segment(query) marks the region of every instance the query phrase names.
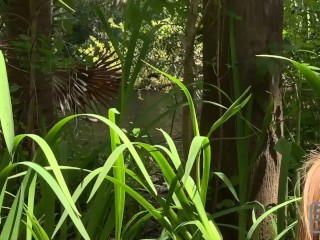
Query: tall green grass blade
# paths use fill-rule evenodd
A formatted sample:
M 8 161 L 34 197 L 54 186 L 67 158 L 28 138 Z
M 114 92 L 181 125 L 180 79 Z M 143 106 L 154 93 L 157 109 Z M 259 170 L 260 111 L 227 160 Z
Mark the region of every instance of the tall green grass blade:
M 4 198 L 6 190 L 7 184 L 7 180 L 6 180 L 1 190 L 0 199 L 0 206 L 3 206 Z M 1 217 L 2 215 L 2 207 L 0 207 L 0 215 Z M 2 226 L 2 218 L 0 217 L 0 226 Z
M 182 187 L 176 174 L 167 160 L 160 152 L 156 147 L 157 146 L 153 146 L 143 143 L 139 143 L 139 145 L 147 150 L 157 163 L 160 168 L 166 182 L 169 187 L 169 192 L 171 191 L 173 192 L 173 196 L 174 204 L 178 207 L 182 207 L 184 210 L 185 215 L 186 213 L 186 217 L 194 215 L 190 205 L 189 200 L 184 192 Z M 170 194 L 167 198 L 167 203 L 171 205 L 171 201 Z M 159 149 L 166 149 L 162 146 L 159 146 Z
M 320 77 L 318 73 L 313 70 L 318 69 L 314 67 L 304 64 L 302 64 L 291 59 L 280 56 L 272 55 L 256 55 L 259 57 L 266 57 L 284 60 L 288 61 L 294 65 L 302 74 L 305 78 L 310 84 L 317 93 L 318 94 L 320 94 Z
M 93 202 L 91 207 L 85 216 L 87 219 L 88 223 L 86 228 L 89 234 L 96 234 L 97 228 L 100 223 L 101 225 L 101 219 L 99 214 L 103 214 L 104 208 L 102 209 L 103 205 L 112 202 L 107 199 L 112 196 L 107 193 L 111 192 L 111 184 L 106 190 L 105 188 L 97 192 L 96 197 Z M 79 198 L 84 192 L 84 191 L 94 178 L 102 171 L 102 167 L 100 167 L 91 172 L 91 171 L 78 168 L 73 168 L 69 170 L 75 170 L 81 172 L 85 171 L 89 173 L 82 181 L 78 186 L 74 192 L 72 197 L 75 204 Z M 57 234 L 63 223 L 67 217 L 67 213 L 68 212 L 64 211 L 61 216 L 59 220 L 53 233 L 53 238 Z M 109 213 L 107 222 L 109 222 L 108 228 L 113 230 L 114 226 L 114 219 Z M 105 239 L 109 237 L 109 235 L 104 235 L 98 234 L 101 236 L 100 239 Z M 121 150 L 119 151 L 123 151 L 127 148 L 123 145 Z M 116 156 L 109 159 L 115 159 L 112 161 L 116 161 L 117 157 Z M 101 187 L 105 187 L 106 185 L 102 183 Z M 112 212 L 114 207 L 110 206 Z M 103 232 L 106 233 L 106 229 L 104 229 Z M 100 197 L 101 193 L 104 196 Z M 117 147 L 121 149 L 121 146 Z M 112 166 L 111 163 L 110 170 Z M 97 222 L 98 219 L 98 224 Z
M 295 221 L 288 226 L 281 232 L 280 232 L 274 240 L 279 240 L 283 238 L 287 232 L 294 228 L 298 223 L 298 220 Z
M 40 185 L 40 190 L 43 195 L 39 204 L 40 205 L 42 210 L 46 217 L 46 221 L 44 223 L 43 227 L 48 235 L 52 235 L 54 228 L 55 223 L 56 207 L 56 198 L 54 193 L 43 179 L 39 179 Z
M 223 116 L 218 119 L 211 127 L 207 136 L 209 139 L 210 137 L 214 130 L 215 130 L 234 115 L 237 113 L 247 104 L 251 97 L 251 95 L 247 96 L 243 101 L 243 99 L 247 94 L 250 88 L 247 88 L 244 92 L 226 111 L 223 115 Z
M 27 227 L 31 233 L 34 238 L 35 239 L 44 240 L 48 240 L 50 239 L 47 234 L 41 226 L 40 224 L 33 214 L 31 214 L 25 207 L 24 210 L 27 216 L 27 221 L 28 219 L 31 225 L 29 225 L 26 223 L 25 223 Z
M 176 227 L 181 221 L 181 220 L 175 212 L 170 205 L 167 205 L 165 200 L 160 196 L 157 195 L 153 193 L 152 188 L 138 176 L 135 173 L 128 169 L 125 169 L 125 172 L 130 176 L 137 182 L 145 189 L 146 189 L 157 202 L 163 210 L 162 215 L 171 222 L 172 227 Z M 188 231 L 188 230 L 184 228 L 176 232 L 183 236 L 183 239 L 191 239 L 191 235 Z
M 42 167 L 32 162 L 20 162 L 12 164 L 11 165 L 2 170 L 0 174 L 0 178 L 6 178 L 10 173 L 15 168 L 20 165 L 28 167 L 32 169 L 46 181 L 52 190 L 53 190 L 63 206 L 64 206 L 75 226 L 78 230 L 84 239 L 90 239 L 78 215 L 74 211 L 73 207 L 74 203 L 70 204 L 69 200 L 65 195 L 65 193 L 55 179 Z
M 206 206 L 207 195 L 208 191 L 208 187 L 210 178 L 210 174 L 212 157 L 211 151 L 210 142 L 208 138 L 204 138 L 203 143 L 203 160 L 202 175 L 200 187 L 200 193 L 202 200 L 204 206 Z
M 238 202 L 240 201 L 238 196 L 232 184 L 228 178 L 221 172 L 213 172 L 213 174 L 217 176 L 222 180 L 229 190 L 233 196 Z
M 193 185 L 194 183 L 194 182 L 189 175 L 186 175 L 183 173 L 185 172 L 182 164 L 180 159 L 175 145 L 172 139 L 167 133 L 160 129 L 160 130 L 164 136 L 170 149 L 171 150 L 169 150 L 162 146 L 155 146 L 160 149 L 161 149 L 168 155 L 172 162 L 177 172 L 179 177 L 181 178 L 185 175 L 185 178 L 183 184 L 187 186 L 187 182 L 191 180 Z M 198 185 L 192 187 L 197 188 L 193 190 L 199 191 L 200 187 L 201 189 L 200 183 L 200 179 L 197 178 L 198 182 Z M 189 166 L 190 169 L 192 167 L 190 163 Z M 197 158 L 197 162 L 199 159 L 200 158 Z
M 198 191 L 199 188 L 195 185 L 195 183 L 191 177 L 187 176 L 185 181 L 184 186 L 188 194 L 190 199 L 193 203 L 199 215 L 199 218 L 206 228 L 207 230 L 211 229 L 209 235 L 215 239 L 219 239 L 218 236 L 220 237 L 220 233 L 216 227 L 212 222 L 208 220 L 204 207 L 201 197 Z M 172 156 L 171 158 L 175 167 L 179 174 L 180 171 L 180 176 L 183 176 L 183 171 L 180 159 L 174 156 L 176 156 L 176 154 L 170 154 L 171 152 L 168 154 Z M 175 147 L 173 147 L 173 142 L 169 135 L 166 133 L 162 131 L 166 139 L 169 146 L 169 148 L 172 148 L 175 152 Z
M 89 201 L 94 196 L 98 189 L 101 185 L 105 177 L 114 165 L 115 163 L 123 152 L 123 151 L 127 149 L 127 145 L 126 144 L 122 144 L 115 149 L 108 158 L 102 168 L 99 168 L 90 173 L 77 188 L 72 198 L 75 203 L 79 197 L 87 186 L 94 178 L 97 175 L 99 175 L 97 180 L 93 188 L 89 197 Z M 67 216 L 66 213 L 63 213 L 58 223 L 54 232 L 54 236 L 55 235 L 62 224 L 65 220 Z M 125 184 L 124 182 L 121 184 Z
M 113 230 L 115 226 L 114 220 L 115 218 L 115 208 L 113 207 L 112 206 L 110 212 L 108 212 L 108 217 L 106 222 L 105 220 L 105 223 L 102 229 L 99 240 L 106 240 L 110 239 L 110 235 L 114 234 L 113 233 Z M 122 239 L 124 238 L 119 238 Z
M 83 218 L 83 222 L 84 222 L 89 235 L 92 238 L 97 238 L 98 236 L 102 237 L 100 229 L 103 227 L 105 221 L 110 222 L 110 218 L 112 218 L 112 222 L 109 224 L 108 228 L 114 230 L 115 226 L 115 214 L 110 215 L 110 212 L 115 212 L 114 194 L 114 185 L 111 183 L 105 180 L 101 185 L 94 197 L 92 201 L 88 204 L 86 213 Z M 104 235 L 105 240 L 110 238 L 110 235 Z
M 149 219 L 153 216 L 152 215 L 150 212 L 146 211 L 140 211 L 131 218 L 124 228 L 123 232 L 123 236 L 122 239 L 129 239 L 127 240 L 135 239 L 136 233 L 137 235 L 140 228 L 141 230 L 142 225 Z M 160 213 L 161 210 L 162 209 L 158 209 Z M 134 224 L 132 223 L 135 221 L 136 221 Z M 141 217 L 139 216 L 144 215 Z
M 74 202 L 76 203 L 78 199 L 84 191 L 85 189 L 88 185 L 100 172 L 102 168 L 98 168 L 91 172 L 89 170 L 89 173 L 82 181 L 78 186 L 74 192 L 73 196 L 72 197 Z M 53 237 L 55 236 L 65 220 L 66 220 L 68 214 L 69 213 L 65 210 L 61 216 L 57 224 L 52 236 Z M 83 171 L 82 169 L 78 169 L 79 171 Z
M 142 68 L 143 64 L 143 59 L 144 61 L 146 57 L 149 52 L 149 48 L 157 31 L 159 30 L 161 26 L 159 25 L 152 27 L 148 32 L 143 35 L 143 44 L 141 48 L 140 50 L 139 48 L 139 55 L 137 59 L 137 62 L 134 67 L 132 74 L 130 78 L 132 79 L 127 86 L 127 90 L 126 92 L 127 94 L 132 92 L 137 78 Z
M 281 164 L 279 180 L 278 199 L 278 204 L 285 202 L 287 197 L 287 181 L 289 174 L 289 168 L 292 164 L 300 162 L 305 153 L 302 148 L 295 143 L 294 142 L 290 142 L 284 138 L 280 138 L 276 144 L 274 148 L 276 151 L 282 155 L 282 159 Z M 277 211 L 277 232 L 281 232 L 285 229 L 286 213 L 285 209 L 283 207 Z
M 38 136 L 33 134 L 24 134 L 26 135 L 21 135 L 24 139 L 24 137 L 28 137 L 34 140 L 40 147 L 46 157 L 49 164 L 52 168 L 52 170 L 61 189 L 64 193 L 66 198 L 76 214 L 80 215 L 74 203 L 73 203 L 71 195 L 68 188 L 61 171 L 58 163 L 52 151 L 52 150 L 46 142 L 45 140 Z
M 190 199 L 193 203 L 199 215 L 199 217 L 201 221 L 204 225 L 207 230 L 210 229 L 209 235 L 215 239 L 220 239 L 220 234 L 218 230 L 211 220 L 209 221 L 200 195 L 198 189 L 200 188 L 196 186 L 196 185 L 193 179 L 189 176 L 187 176 L 185 182 L 184 187 L 188 194 Z M 183 176 L 184 174 L 180 159 L 179 159 L 177 154 L 170 151 L 166 153 L 170 156 L 170 157 L 173 162 L 174 165 L 180 176 Z M 169 146 L 170 150 L 173 149 L 173 152 L 177 151 L 176 150 L 173 141 L 169 135 L 163 131 L 162 132 Z M 160 146 L 156 146 L 164 150 L 166 150 L 166 149 Z
M 30 216 L 34 215 L 33 214 L 34 208 L 35 194 L 37 178 L 37 177 L 36 173 L 32 179 L 32 180 L 28 190 L 28 204 L 27 202 L 28 207 L 27 216 L 27 220 L 26 225 L 29 226 L 31 226 L 26 229 L 26 240 L 32 240 L 32 226 L 34 225 L 32 220 L 33 220 Z
M 289 200 L 274 207 L 263 213 L 259 218 L 254 221 L 254 223 L 249 230 L 247 235 L 246 238 L 247 240 L 251 239 L 255 231 L 260 223 L 267 217 L 274 212 L 283 207 L 288 205 L 289 204 L 294 202 L 301 201 L 302 198 L 300 197 L 301 198 L 296 198 Z
M 210 240 L 212 239 L 204 225 L 199 221 L 197 220 L 193 221 L 191 221 L 183 223 L 176 228 L 178 229 L 180 227 L 188 225 L 194 225 L 199 229 L 202 234 L 203 239 L 206 240 Z M 222 237 L 220 234 L 219 238 L 214 238 L 217 239 L 222 239 Z
M 209 220 L 204 207 L 203 204 L 201 197 L 193 180 L 191 177 L 188 177 L 185 186 L 185 188 L 199 215 L 200 220 L 204 226 L 207 231 L 208 235 L 213 239 L 221 239 L 221 235 L 218 229 L 214 224 L 213 222 Z
M 13 120 L 12 107 L 9 87 L 8 83 L 7 74 L 4 57 L 2 52 L 0 49 L 0 100 L 1 98 L 0 105 L 0 118 L 1 126 L 7 148 L 10 154 L 12 154 L 12 152 L 14 144 L 14 125 Z
M 109 176 L 106 176 L 106 180 L 107 179 L 115 184 L 117 184 L 124 188 L 126 192 L 130 195 L 142 206 L 153 215 L 153 216 L 161 225 L 167 229 L 172 231 L 172 227 L 170 222 L 165 218 L 162 215 L 157 209 L 155 209 L 153 205 L 140 194 L 139 193 L 128 186 L 123 184 L 116 179 Z
M 107 125 L 114 130 L 121 140 L 127 147 L 129 151 L 136 163 L 144 177 L 150 186 L 153 186 L 152 181 L 144 165 L 144 164 L 132 143 L 126 135 L 118 126 L 108 119 L 104 117 L 98 115 L 92 114 L 81 114 L 77 116 L 87 116 L 98 119 L 99 120 Z M 154 187 L 153 190 L 156 194 L 157 191 Z M 92 198 L 93 193 L 89 194 Z
M 134 78 L 130 79 L 130 74 L 132 71 L 132 65 L 134 61 L 136 48 L 137 48 L 140 33 L 143 23 L 143 13 L 141 7 L 144 3 L 140 4 L 135 4 L 133 0 L 129 0 L 126 7 L 125 14 L 126 20 L 124 26 L 124 39 L 127 40 L 127 32 L 130 32 L 129 45 L 128 43 L 125 59 L 123 63 L 122 73 L 121 90 L 120 101 L 121 99 L 121 105 L 120 110 L 122 114 L 124 114 L 128 105 L 129 100 L 132 92 L 128 85 L 132 86 L 132 82 L 137 81 Z M 130 22 L 130 29 L 128 27 Z
M 121 233 L 124 213 L 125 201 L 125 191 L 118 185 L 116 185 L 114 190 L 115 192 L 115 220 L 116 222 L 115 227 L 115 231 L 116 239 L 120 239 L 121 237 Z M 114 164 L 114 175 L 115 179 L 116 179 L 122 183 L 125 184 L 125 173 L 123 169 L 125 168 L 125 163 L 123 154 L 122 151 L 118 158 Z M 111 148 L 113 152 L 114 151 L 120 143 L 120 141 L 119 137 L 116 132 L 112 129 L 110 129 Z M 109 117 L 110 121 L 116 124 L 116 120 L 115 115 L 120 113 L 115 109 L 110 109 L 109 112 Z
M 26 175 L 23 179 L 21 186 L 19 189 L 17 194 L 13 202 L 7 218 L 2 230 L 0 237 L 0 239 L 9 239 L 16 240 L 18 237 L 19 229 L 21 220 L 24 201 L 24 193 L 25 187 L 29 179 L 30 175 L 30 171 L 29 169 Z M 13 164 L 8 168 L 13 169 L 15 165 Z
M 194 164 L 201 151 L 205 137 L 201 136 L 197 136 L 195 137 L 194 137 L 191 143 L 189 152 L 185 168 L 185 170 L 184 174 L 182 178 L 182 183 L 185 183 L 187 177 L 191 175 L 191 172 Z
M 26 222 L 23 221 L 23 223 L 25 223 L 26 227 L 29 229 L 32 234 L 32 236 L 34 239 L 35 240 L 39 240 L 39 239 L 35 232 L 32 228 L 33 227 L 29 225 L 28 226 Z
M 211 215 L 210 218 L 211 219 L 213 220 L 222 216 L 228 215 L 228 214 L 236 212 L 240 212 L 246 210 L 250 210 L 254 209 L 258 207 L 259 209 L 260 205 L 256 204 L 248 203 L 242 206 L 233 207 L 231 208 L 220 211 Z
M 179 167 L 180 169 L 181 173 L 183 171 L 181 162 L 177 148 L 173 140 L 168 133 L 167 133 L 161 129 L 158 130 L 163 134 L 163 135 L 165 138 L 170 150 L 171 159 L 178 170 Z
M 71 164 L 73 165 L 82 166 L 81 164 L 75 163 L 70 163 L 69 160 L 69 151 L 71 148 L 71 143 L 69 146 L 68 140 L 58 139 L 56 143 L 55 142 L 56 151 L 54 151 L 58 153 L 57 158 L 59 159 L 60 169 L 63 170 L 73 170 L 71 169 L 64 169 L 63 166 L 66 166 Z M 47 192 L 49 198 L 50 196 L 52 200 L 48 201 L 47 199 L 42 198 L 42 203 L 39 204 L 41 204 L 45 202 L 45 201 L 52 202 L 52 206 L 50 210 L 45 209 L 45 211 L 52 211 L 52 210 L 59 213 L 59 217 L 64 212 L 63 208 L 58 209 L 54 206 L 56 206 L 56 199 L 53 192 L 47 187 L 47 191 L 42 190 L 42 191 Z M 59 236 L 59 240 L 68 240 L 69 232 L 69 228 L 68 223 L 66 220 L 62 225 L 60 229 Z M 71 180 L 73 176 L 72 171 L 63 171 L 65 179 L 68 184 L 68 185 L 72 183 L 72 180 Z M 54 223 L 52 227 L 50 228 L 50 232 L 46 232 L 48 233 L 51 237 L 54 231 L 54 230 L 57 223 L 57 218 L 55 213 L 53 219 Z M 88 228 L 87 230 L 89 237 L 90 235 Z M 78 173 L 83 174 L 83 170 Z M 82 218 L 82 222 L 84 223 L 84 218 Z M 82 152 L 85 152 L 84 148 Z
M 139 168 L 139 169 L 144 176 L 149 185 L 152 185 L 152 181 L 139 155 L 135 149 L 133 145 L 129 139 L 126 135 L 118 126 L 108 119 L 104 117 L 94 114 L 76 114 L 78 115 L 73 115 L 65 118 L 61 120 L 56 124 L 54 125 L 45 138 L 48 143 L 51 144 L 57 139 L 61 131 L 66 124 L 73 119 L 77 117 L 84 116 L 94 118 L 102 122 L 114 130 L 117 134 L 121 140 L 127 147 L 132 156 Z M 156 190 L 154 187 L 153 191 L 156 192 Z M 92 197 L 93 195 L 94 194 L 89 195 Z
M 192 140 L 190 147 L 185 169 L 185 172 L 182 178 L 183 185 L 186 181 L 188 176 L 190 176 L 194 164 L 197 159 L 198 158 L 201 151 L 203 148 L 203 160 L 202 177 L 200 181 L 201 183 L 200 187 L 198 188 L 200 193 L 203 204 L 205 205 L 208 186 L 210 174 L 211 154 L 211 150 L 209 140 L 207 137 L 197 136 Z
M 95 183 L 89 196 L 88 201 L 90 201 L 102 183 L 105 178 L 105 177 L 113 166 L 115 162 L 116 162 L 118 158 L 128 146 L 125 144 L 121 144 L 123 145 L 118 146 L 110 155 L 106 161 L 104 165 L 100 171 L 99 175 Z
M 184 93 L 187 99 L 190 110 L 192 125 L 194 133 L 194 136 L 200 136 L 200 134 L 197 120 L 196 115 L 195 107 L 193 101 L 192 97 L 186 86 L 178 79 L 160 70 L 145 62 L 146 64 L 156 71 L 160 73 L 166 77 L 171 81 L 177 85 L 179 86 L 179 87 Z
M 17 197 L 19 199 L 17 203 L 18 203 L 17 207 L 17 211 L 16 213 L 14 222 L 12 228 L 13 226 L 12 233 L 10 239 L 13 240 L 17 240 L 19 236 L 19 232 L 21 221 L 23 209 L 24 201 L 24 197 L 26 186 L 26 181 L 23 181 L 19 191 L 19 193 Z
M 0 239 L 11 239 L 12 230 L 14 225 L 14 221 L 17 214 L 18 203 L 20 198 L 20 189 L 11 207 L 8 215 L 4 225 L 1 232 Z
M 72 12 L 74 12 L 76 11 L 72 8 L 66 3 L 62 0 L 58 0 L 58 1 L 61 5 L 62 7 Z

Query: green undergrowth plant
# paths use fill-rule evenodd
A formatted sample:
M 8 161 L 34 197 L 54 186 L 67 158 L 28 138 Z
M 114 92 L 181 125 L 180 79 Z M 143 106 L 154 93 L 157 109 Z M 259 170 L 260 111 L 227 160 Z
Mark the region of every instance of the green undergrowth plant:
M 146 221 L 153 217 L 163 229 L 160 239 L 201 239 L 214 240 L 222 239 L 218 225 L 215 221 L 216 217 L 253 206 L 242 206 L 209 216 L 205 209 L 209 181 L 210 177 L 214 175 L 220 178 L 229 189 L 236 200 L 240 201 L 231 183 L 223 173 L 211 173 L 210 166 L 212 161 L 209 137 L 217 128 L 240 110 L 250 98 L 247 90 L 225 111 L 224 115 L 213 124 L 207 136 L 200 136 L 195 109 L 191 96 L 187 88 L 177 79 L 154 68 L 181 88 L 187 99 L 191 112 L 194 137 L 190 147 L 186 163 L 180 158 L 177 147 L 171 137 L 163 130 L 159 130 L 165 140 L 165 145 L 153 145 L 142 142 L 131 142 L 128 137 L 116 124 L 117 109 L 109 109 L 108 117 L 92 114 L 80 114 L 67 117 L 55 124 L 44 138 L 31 134 L 14 135 L 14 130 L 11 103 L 4 58 L 0 52 L 0 84 L 1 88 L 0 117 L 2 130 L 6 146 L 6 150 L 2 154 L 0 173 L 0 184 L 1 228 L 0 239 L 17 239 L 21 238 L 30 239 L 108 239 L 112 237 L 119 239 L 137 239 Z M 112 151 L 102 166 L 91 170 L 74 166 L 62 165 L 55 150 L 64 129 L 70 121 L 81 116 L 86 116 L 97 119 L 110 128 L 109 132 Z M 141 157 L 142 153 L 149 155 L 159 168 L 166 184 L 168 192 L 164 194 L 160 192 L 146 168 L 146 164 Z M 24 157 L 21 144 L 24 139 L 31 139 L 37 145 L 36 150 L 30 160 Z M 125 213 L 128 196 L 137 201 L 141 208 L 129 219 L 125 219 Z M 266 215 L 291 202 L 297 200 L 293 199 L 268 211 L 256 220 L 247 234 L 249 240 L 258 225 Z M 82 177 L 75 187 L 71 187 L 70 183 L 65 176 L 67 172 L 74 172 Z M 126 162 L 129 158 L 136 164 L 136 172 L 127 167 Z M 136 182 L 140 187 L 135 189 L 129 183 L 129 179 Z

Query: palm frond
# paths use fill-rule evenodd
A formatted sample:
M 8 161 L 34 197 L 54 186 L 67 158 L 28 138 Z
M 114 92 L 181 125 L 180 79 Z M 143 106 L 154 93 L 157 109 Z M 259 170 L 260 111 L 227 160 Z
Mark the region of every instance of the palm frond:
M 103 106 L 108 107 L 110 100 L 114 98 L 120 86 L 121 76 L 121 66 L 117 58 L 114 57 L 114 52 L 110 53 L 106 52 L 100 56 L 98 60 L 91 66 L 85 66 L 84 64 L 80 64 L 71 69 L 57 69 L 53 77 L 53 84 L 56 100 L 59 106 L 64 115 L 68 111 L 84 111 L 86 107 L 91 109 L 98 103 L 102 104 Z

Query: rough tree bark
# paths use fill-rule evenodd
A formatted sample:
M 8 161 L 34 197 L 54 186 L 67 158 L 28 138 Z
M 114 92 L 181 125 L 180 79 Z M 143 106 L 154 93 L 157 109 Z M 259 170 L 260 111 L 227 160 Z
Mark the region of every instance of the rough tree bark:
M 186 25 L 186 34 L 183 45 L 185 53 L 184 54 L 184 63 L 183 61 L 184 72 L 183 76 L 184 84 L 189 85 L 194 83 L 194 79 L 195 75 L 194 70 L 194 46 L 195 38 L 197 31 L 198 16 L 199 12 L 198 11 L 200 0 L 191 0 L 189 6 L 188 13 L 188 17 Z M 191 122 L 191 118 L 190 111 L 189 107 L 185 107 L 183 110 L 182 134 L 183 144 L 183 151 L 185 159 L 187 158 L 190 146 L 193 136 L 193 131 Z M 193 93 L 192 88 L 190 90 L 192 95 Z
M 236 38 L 238 59 L 238 63 L 241 86 L 246 86 L 251 85 L 253 94 L 252 119 L 252 123 L 260 129 L 263 129 L 263 122 L 268 110 L 268 106 L 271 102 L 271 117 L 268 128 L 262 134 L 266 136 L 265 147 L 254 164 L 251 182 L 251 193 L 250 200 L 256 200 L 267 206 L 271 206 L 277 204 L 278 196 L 278 186 L 281 161 L 281 157 L 273 148 L 279 137 L 283 136 L 282 111 L 282 99 L 280 89 L 280 72 L 276 71 L 272 73 L 267 72 L 259 76 L 256 62 L 257 60 L 256 55 L 266 53 L 277 53 L 282 43 L 283 3 L 282 0 L 264 0 L 260 1 L 248 0 L 244 4 L 234 0 L 234 9 L 236 14 L 242 19 L 236 22 Z M 259 239 L 272 239 L 271 223 L 270 219 L 262 222 L 259 232 Z M 252 148 L 256 147 L 257 139 L 252 142 Z M 267 66 L 262 66 L 263 70 L 267 70 Z
M 51 81 L 49 68 L 44 66 L 48 66 L 48 60 L 44 53 L 51 45 L 52 23 L 52 0 L 10 0 L 8 3 L 9 10 L 8 33 L 9 44 L 10 50 L 8 51 L 9 67 L 8 71 L 9 81 L 19 86 L 20 90 L 15 95 L 20 101 L 15 110 L 20 124 L 18 131 L 21 132 L 27 131 L 29 133 L 35 132 L 40 133 L 41 125 L 47 127 L 51 125 L 54 121 L 53 92 Z M 20 50 L 16 46 L 17 41 L 24 45 L 28 49 Z M 23 42 L 21 36 L 25 36 Z M 44 121 L 44 125 L 40 123 Z
M 279 88 L 280 72 L 269 73 L 266 71 L 260 75 L 261 66 L 257 67 L 257 54 L 270 53 L 275 51 L 274 46 L 282 45 L 282 17 L 283 5 L 282 0 L 265 0 L 257 1 L 253 0 L 241 1 L 218 1 L 204 0 L 204 6 L 208 5 L 204 20 L 204 47 L 203 51 L 204 73 L 204 82 L 216 85 L 228 94 L 233 97 L 231 73 L 229 57 L 229 19 L 226 13 L 230 12 L 236 16 L 235 25 L 235 38 L 239 78 L 240 90 L 244 91 L 248 86 L 252 86 L 252 116 L 251 123 L 259 129 L 263 131 L 263 125 L 269 102 L 273 103 L 271 111 L 271 121 L 265 131 L 252 139 L 248 155 L 252 156 L 257 146 L 257 142 L 265 137 L 265 142 L 258 158 L 253 164 L 253 173 L 251 179 L 251 192 L 247 200 L 257 200 L 266 206 L 277 204 L 278 183 L 281 159 L 273 148 L 274 144 L 283 133 L 282 122 L 281 94 Z M 226 140 L 212 141 L 213 147 L 213 166 L 229 176 L 233 175 L 237 169 L 236 140 L 229 140 L 236 137 L 236 125 L 234 121 L 229 121 L 212 137 Z M 204 104 L 201 124 L 202 134 L 206 134 L 212 122 L 221 116 L 221 110 Z M 221 103 L 225 105 L 230 105 L 215 89 L 204 95 L 204 99 Z M 264 221 L 261 226 L 259 233 L 261 239 L 272 239 L 269 221 Z M 235 239 L 236 235 L 229 229 L 225 231 L 221 229 L 225 239 Z M 235 220 L 231 216 L 217 221 L 232 224 Z M 210 206 L 213 210 L 217 201 L 213 201 Z M 224 194 L 219 193 L 219 197 L 225 198 Z M 263 70 L 267 70 L 267 66 L 262 66 Z M 219 200 L 216 196 L 212 199 Z M 214 190 L 218 186 L 214 185 Z

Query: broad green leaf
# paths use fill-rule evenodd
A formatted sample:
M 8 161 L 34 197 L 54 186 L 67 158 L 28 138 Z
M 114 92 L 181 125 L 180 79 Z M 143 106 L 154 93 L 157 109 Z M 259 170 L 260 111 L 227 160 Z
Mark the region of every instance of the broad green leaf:
M 259 57 L 266 57 L 284 60 L 288 61 L 294 65 L 301 73 L 310 84 L 317 93 L 318 94 L 320 94 L 320 77 L 318 73 L 312 70 L 317 69 L 316 67 L 305 65 L 307 64 L 302 64 L 291 59 L 285 57 L 273 55 L 256 55 Z
M 0 51 L 0 104 L 0 116 L 1 126 L 4 137 L 9 153 L 12 154 L 12 152 L 14 144 L 14 127 L 12 109 L 9 86 L 7 77 L 7 73 L 5 63 L 4 57 L 1 50 Z
M 211 155 L 211 151 L 209 139 L 206 137 L 200 136 L 196 136 L 192 141 L 190 147 L 188 156 L 186 164 L 185 172 L 182 178 L 182 183 L 184 184 L 187 179 L 187 177 L 191 175 L 191 172 L 194 167 L 194 163 L 198 160 L 199 160 L 199 154 L 203 148 L 203 164 L 202 173 L 201 184 L 199 189 L 203 203 L 205 205 L 208 186 L 210 173 Z
M 191 143 L 187 160 L 184 174 L 182 178 L 182 183 L 185 183 L 187 176 L 190 176 L 191 174 L 192 168 L 195 166 L 193 166 L 202 148 L 203 142 L 205 138 L 206 137 L 201 136 L 197 136 L 195 137 L 194 137 Z

